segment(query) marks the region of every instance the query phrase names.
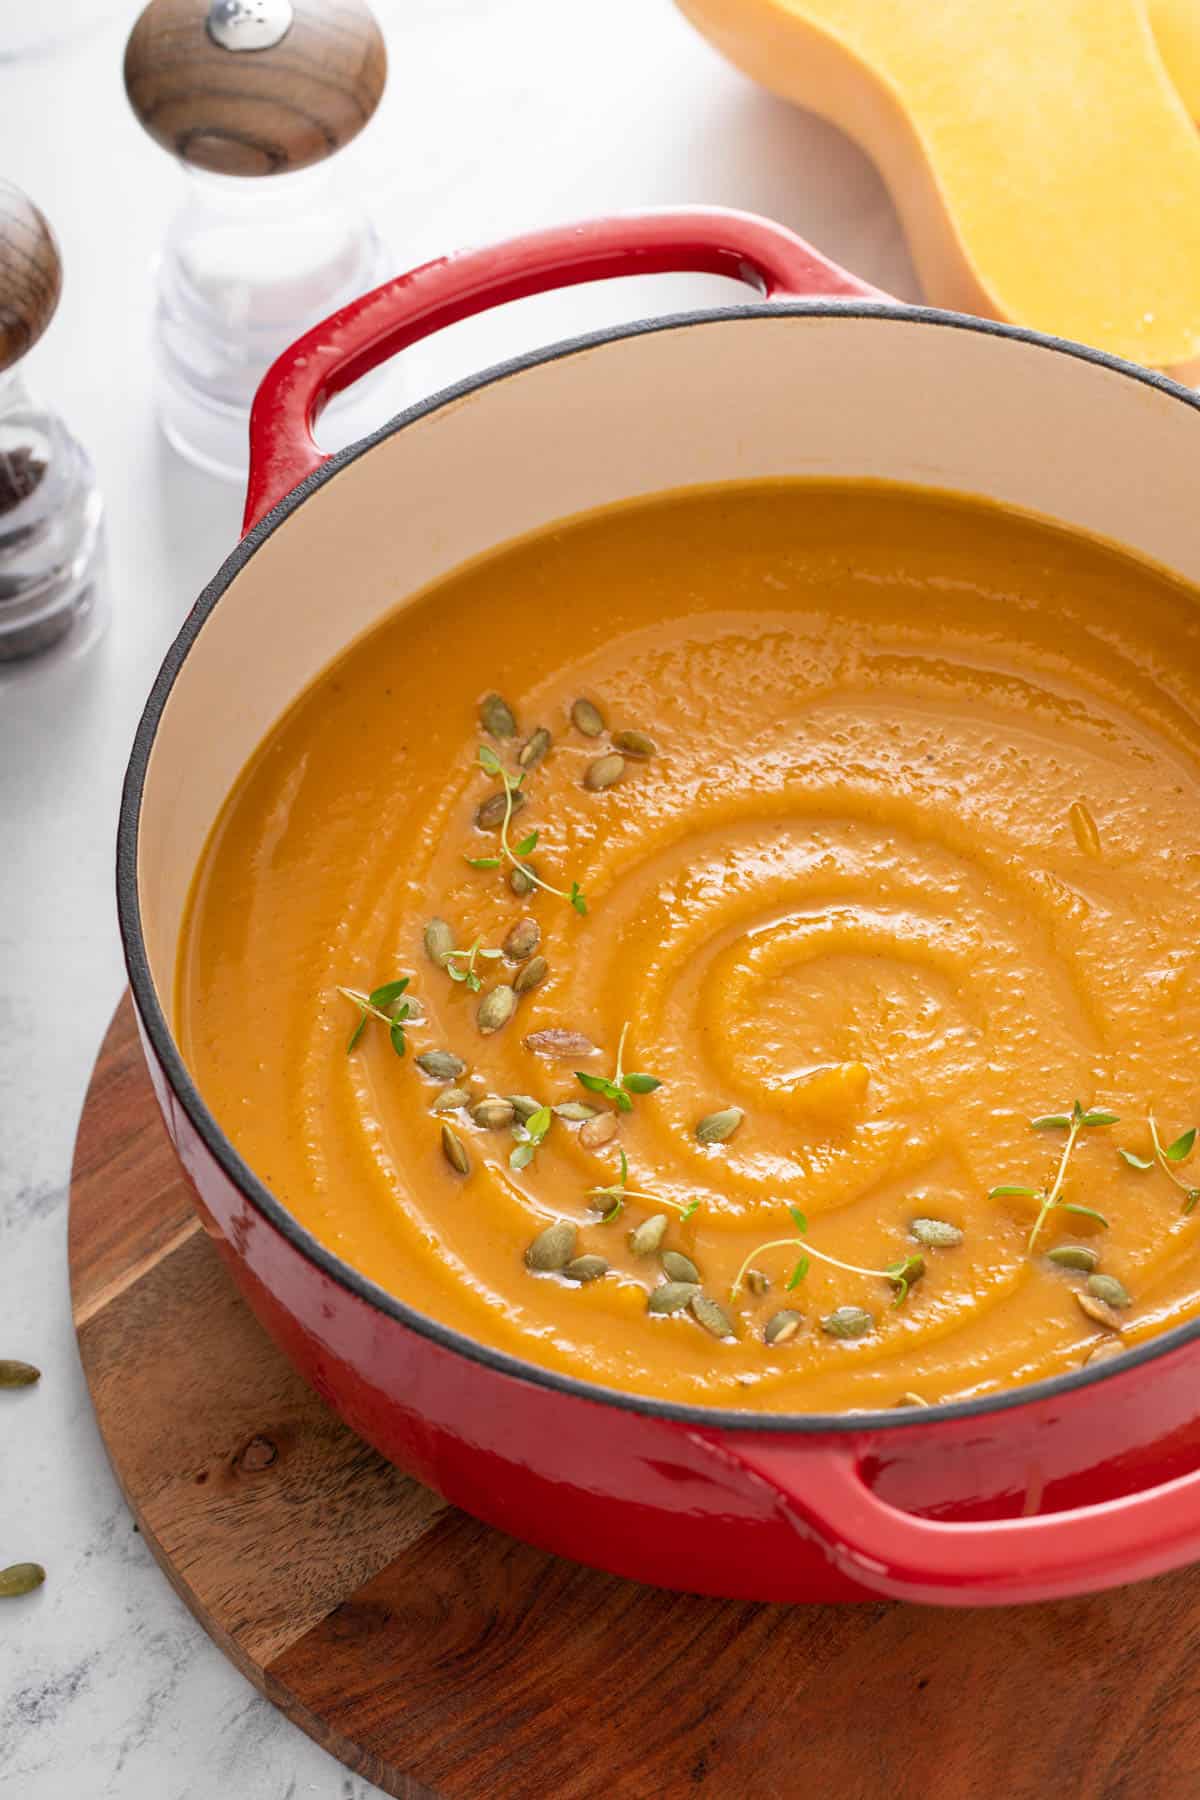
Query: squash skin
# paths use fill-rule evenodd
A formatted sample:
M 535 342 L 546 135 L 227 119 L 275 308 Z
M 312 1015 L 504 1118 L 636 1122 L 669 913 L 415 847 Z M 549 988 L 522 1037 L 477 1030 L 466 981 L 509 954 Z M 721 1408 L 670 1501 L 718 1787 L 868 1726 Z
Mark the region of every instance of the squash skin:
M 887 0 L 676 0 L 683 14 L 736 67 L 777 94 L 820 113 L 851 136 L 877 164 L 897 206 L 925 292 L 938 305 L 1026 325 L 1165 369 L 1200 361 L 1200 136 L 1169 73 L 1140 0 L 1064 0 L 1040 7 L 1025 0 L 932 0 L 922 9 L 901 8 Z M 1188 29 L 1192 8 L 1181 0 L 1159 0 L 1164 41 L 1191 57 L 1195 98 L 1200 104 L 1200 28 Z M 961 48 L 953 60 L 945 52 L 957 32 Z

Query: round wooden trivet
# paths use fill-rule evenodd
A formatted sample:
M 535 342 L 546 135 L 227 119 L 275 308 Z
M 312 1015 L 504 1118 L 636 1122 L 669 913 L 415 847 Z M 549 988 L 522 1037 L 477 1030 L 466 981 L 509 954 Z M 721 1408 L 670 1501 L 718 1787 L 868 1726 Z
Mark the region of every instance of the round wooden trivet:
M 84 1368 L 113 1467 L 151 1551 L 202 1624 L 256 1686 L 341 1761 L 404 1800 L 673 1800 L 679 1796 L 901 1800 L 1046 1800 L 1177 1800 L 1200 1789 L 1200 1568 L 1106 1595 L 1034 1608 L 951 1612 L 892 1606 L 785 1608 L 712 1601 L 642 1588 L 543 1554 L 481 1526 L 394 1470 L 353 1437 L 297 1378 L 242 1305 L 196 1219 L 155 1106 L 126 998 L 104 1043 L 86 1100 L 74 1164 L 69 1227 L 74 1310 Z

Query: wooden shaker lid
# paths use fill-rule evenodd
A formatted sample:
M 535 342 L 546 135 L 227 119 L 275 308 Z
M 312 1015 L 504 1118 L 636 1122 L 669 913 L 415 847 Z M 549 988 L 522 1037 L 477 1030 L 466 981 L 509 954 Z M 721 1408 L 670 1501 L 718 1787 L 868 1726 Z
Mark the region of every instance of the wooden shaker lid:
M 41 336 L 56 310 L 61 288 L 61 261 L 57 243 L 45 217 L 18 188 L 0 179 L 0 374 L 14 366 Z
M 124 72 L 127 95 L 141 126 L 163 147 L 192 167 L 232 176 L 260 176 L 295 171 L 322 161 L 354 138 L 373 115 L 385 86 L 388 59 L 381 31 L 365 0 L 151 0 L 135 23 L 126 48 Z

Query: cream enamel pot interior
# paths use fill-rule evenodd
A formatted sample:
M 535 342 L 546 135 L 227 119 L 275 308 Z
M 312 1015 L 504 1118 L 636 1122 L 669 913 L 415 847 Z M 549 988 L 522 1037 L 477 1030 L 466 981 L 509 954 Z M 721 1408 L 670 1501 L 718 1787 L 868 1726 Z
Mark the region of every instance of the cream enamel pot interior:
M 122 931 L 143 1041 L 161 1106 L 205 1223 L 252 1307 L 310 1382 L 383 1453 L 477 1516 L 553 1550 L 661 1585 L 760 1599 L 847 1599 L 881 1595 L 956 1604 L 1048 1598 L 1150 1575 L 1200 1556 L 1200 1323 L 1182 1327 L 1114 1361 L 989 1400 L 900 1413 L 763 1417 L 639 1400 L 544 1371 L 460 1337 L 384 1293 L 313 1240 L 243 1164 L 191 1083 L 168 1025 L 175 958 L 189 883 L 207 834 L 238 772 L 287 705 L 345 647 L 409 594 L 486 549 L 587 509 L 679 486 L 777 476 L 874 477 L 985 496 L 1112 539 L 1200 584 L 1199 409 L 1195 396 L 1143 370 L 1027 332 L 890 303 L 777 227 L 739 214 L 685 211 L 577 225 L 425 266 L 346 309 L 287 352 L 264 382 L 253 418 L 248 534 L 200 599 L 167 657 L 139 728 L 122 807 L 118 881 Z M 566 282 L 673 267 L 739 273 L 767 297 L 742 306 L 621 326 L 517 360 L 409 410 L 365 442 L 326 461 L 311 442 L 311 419 L 331 393 L 428 330 L 496 302 Z

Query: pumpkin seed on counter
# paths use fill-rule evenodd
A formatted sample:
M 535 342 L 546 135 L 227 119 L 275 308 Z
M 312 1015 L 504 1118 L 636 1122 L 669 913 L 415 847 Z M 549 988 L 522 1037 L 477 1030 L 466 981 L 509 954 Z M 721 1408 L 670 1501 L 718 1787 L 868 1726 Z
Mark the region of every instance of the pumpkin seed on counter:
M 490 735 L 499 740 L 505 740 L 514 737 L 517 732 L 516 718 L 511 708 L 501 695 L 493 692 L 487 695 L 480 706 L 479 715 L 482 726 Z
M 443 1123 L 441 1130 L 441 1145 L 445 1159 L 455 1172 L 464 1176 L 470 1173 L 471 1164 L 469 1155 L 462 1141 L 448 1124 Z
M 602 735 L 605 729 L 605 721 L 598 707 L 589 699 L 581 697 L 574 702 L 571 711 L 572 722 L 583 735 L 592 738 Z
M 0 1598 L 20 1597 L 34 1591 L 45 1582 L 46 1572 L 42 1565 L 31 1562 L 11 1564 L 0 1570 Z
M 594 792 L 606 791 L 618 783 L 622 778 L 626 765 L 624 757 L 618 753 L 613 752 L 598 758 L 588 765 L 583 778 L 583 786 L 588 790 Z
M 511 928 L 504 939 L 501 947 L 504 957 L 511 962 L 520 963 L 532 956 L 539 947 L 541 933 L 537 919 L 526 916 L 518 920 Z
M 572 1260 L 578 1233 L 575 1224 L 565 1220 L 558 1220 L 545 1228 L 534 1238 L 525 1253 L 526 1264 L 532 1270 L 539 1272 L 556 1272 L 562 1270 Z
M 23 1361 L 8 1359 L 0 1359 L 0 1389 L 15 1389 L 34 1385 L 41 1379 L 41 1371 L 33 1365 Z
M 820 1320 L 821 1329 L 832 1337 L 849 1340 L 866 1336 L 875 1329 L 875 1321 L 873 1315 L 864 1309 L 854 1305 L 842 1305 Z
M 520 969 L 513 979 L 512 986 L 513 990 L 518 996 L 530 991 L 542 983 L 550 971 L 546 958 L 540 954 L 531 957 Z
M 519 752 L 517 760 L 520 767 L 527 770 L 536 767 L 545 757 L 552 745 L 551 733 L 545 727 L 538 727 Z
M 447 1051 L 436 1050 L 424 1052 L 415 1059 L 417 1068 L 432 1081 L 447 1083 L 453 1082 L 466 1073 L 467 1065 L 461 1058 Z
M 786 1342 L 796 1335 L 802 1324 L 802 1315 L 793 1309 L 782 1309 L 774 1314 L 767 1322 L 762 1332 L 766 1343 L 772 1345 Z
M 511 985 L 499 984 L 484 995 L 478 1006 L 476 1018 L 479 1031 L 484 1035 L 491 1035 L 503 1028 L 511 1018 L 517 1006 L 517 994 Z
M 960 1246 L 964 1240 L 964 1232 L 958 1227 L 939 1219 L 921 1217 L 912 1220 L 909 1229 L 911 1236 L 925 1247 L 934 1248 L 948 1248 Z
M 633 1254 L 638 1257 L 648 1256 L 659 1250 L 670 1222 L 665 1214 L 654 1214 L 645 1220 L 629 1233 L 629 1245 Z
M 652 739 L 639 730 L 623 730 L 612 735 L 613 747 L 624 754 L 646 759 L 653 757 L 656 753 L 656 747 Z
M 710 1144 L 728 1141 L 738 1130 L 744 1118 L 742 1108 L 730 1107 L 709 1114 L 702 1118 L 695 1127 L 695 1136 L 702 1144 Z
M 563 1275 L 569 1280 L 583 1284 L 603 1277 L 608 1273 L 609 1265 L 603 1257 L 593 1254 L 586 1254 L 575 1258 L 566 1264 L 562 1271 Z

